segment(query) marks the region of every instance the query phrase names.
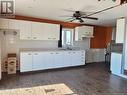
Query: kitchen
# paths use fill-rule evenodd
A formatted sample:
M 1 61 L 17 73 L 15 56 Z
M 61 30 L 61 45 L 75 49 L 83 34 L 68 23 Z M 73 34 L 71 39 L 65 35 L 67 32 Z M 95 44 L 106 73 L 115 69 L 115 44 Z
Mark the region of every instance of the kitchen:
M 21 64 L 16 68 L 18 69 L 19 67 L 21 72 L 32 71 L 32 67 L 33 69 L 32 64 L 34 66 L 34 63 L 31 62 L 34 61 L 35 58 L 35 63 L 37 65 L 38 62 L 38 66 L 35 66 L 35 67 L 39 67 L 41 68 L 35 68 L 37 70 L 59 68 L 59 66 L 57 68 L 57 63 L 58 65 L 59 63 L 60 67 L 65 67 L 72 66 L 85 65 L 85 50 L 89 50 L 90 46 L 90 38 L 94 37 L 93 36 L 93 28 L 92 26 L 88 26 L 78 27 L 74 29 L 70 29 L 71 30 L 69 31 L 73 30 L 71 33 L 73 32 L 72 37 L 71 35 L 70 39 L 75 39 L 74 42 L 70 41 L 65 41 L 67 35 L 64 33 L 66 35 L 62 36 L 63 41 L 62 43 L 63 48 L 61 47 L 58 48 L 58 44 L 60 32 L 60 25 L 54 24 L 44 23 L 28 21 L 19 20 L 5 19 L 1 19 L 1 36 L 2 42 L 1 40 L 2 46 L 2 58 L 4 66 L 3 67 L 5 70 L 2 71 L 7 71 L 6 66 L 6 64 L 4 64 L 5 60 L 7 60 L 7 55 L 10 53 L 16 53 L 17 57 L 18 64 Z M 100 62 L 103 61 L 104 61 L 104 50 L 99 50 L 101 51 L 101 55 Z M 42 62 L 47 62 L 45 64 L 49 64 L 49 67 L 45 68 L 44 64 L 43 65 Z M 65 32 L 69 29 L 66 28 L 66 31 L 64 28 L 63 32 Z M 67 62 L 63 63 L 60 63 L 66 60 Z M 51 63 L 54 61 L 58 61 L 58 63 L 57 62 Z M 83 28 L 85 30 L 87 30 L 82 32 Z M 42 68 L 40 67 L 40 63 L 41 65 L 42 63 Z M 51 54 L 51 58 L 49 61 L 50 55 Z M 46 60 L 42 60 L 43 57 Z M 95 61 L 99 62 L 99 59 Z M 50 68 L 50 63 L 52 65 Z M 53 65 L 56 66 L 56 67 L 53 67 Z M 75 37 L 73 37 L 74 35 L 75 33 Z M 67 64 L 64 66 L 65 63 Z M 73 46 L 70 45 L 74 44 L 73 45 Z M 84 39 L 86 40 L 81 40 Z M 58 59 L 57 57 L 58 54 Z M 72 63 L 74 64 L 69 64 Z M 73 55 L 74 53 L 74 57 Z M 39 56 L 40 54 L 40 58 Z
M 41 0 L 34 0 L 26 2 L 15 0 L 15 8 L 16 13 L 9 18 L 5 17 L 0 19 L 0 72 L 0 95 L 12 93 L 8 95 L 23 95 L 23 93 L 30 95 L 40 95 L 40 93 L 44 93 L 44 95 L 61 95 L 65 94 L 84 95 L 100 95 L 104 94 L 109 95 L 109 93 L 116 95 L 118 91 L 118 93 L 122 94 L 127 93 L 125 89 L 120 87 L 121 85 L 127 89 L 126 82 L 127 84 L 126 77 L 127 68 L 126 59 L 126 52 L 127 48 L 126 43 L 126 14 L 121 13 L 114 16 L 117 10 L 124 11 L 126 10 L 126 4 L 120 5 L 116 5 L 120 2 L 110 1 L 112 2 L 102 1 L 94 1 L 98 7 L 97 9 L 95 5 L 91 5 L 93 1 L 92 0 L 88 1 L 88 6 L 80 2 L 76 9 L 77 0 L 71 5 L 65 7 L 66 3 L 71 2 L 66 0 L 66 1 L 62 3 L 57 0 L 55 0 L 53 4 L 49 4 L 50 0 L 46 0 L 44 5 Z M 85 12 L 86 10 L 78 7 L 86 6 L 88 10 L 93 12 Z M 71 16 L 67 22 L 65 19 Z M 39 12 L 40 9 L 43 12 Z M 101 7 L 104 6 L 104 8 Z

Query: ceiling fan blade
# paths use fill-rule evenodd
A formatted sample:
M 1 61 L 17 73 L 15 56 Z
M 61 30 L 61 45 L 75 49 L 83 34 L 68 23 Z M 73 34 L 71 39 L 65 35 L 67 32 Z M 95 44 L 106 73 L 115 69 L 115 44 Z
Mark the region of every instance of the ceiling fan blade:
M 68 22 L 72 22 L 77 19 L 74 18 Z
M 83 23 L 84 21 L 84 20 L 80 18 L 80 23 Z
M 64 21 L 69 21 L 75 19 L 73 18 L 69 18 Z
M 85 16 L 87 17 L 80 17 L 83 18 L 95 20 L 98 20 L 98 18 L 93 17 L 89 17 Z
M 96 12 L 91 12 L 83 11 L 85 12 L 81 11 L 79 12 L 82 14 L 89 14 L 94 13 Z

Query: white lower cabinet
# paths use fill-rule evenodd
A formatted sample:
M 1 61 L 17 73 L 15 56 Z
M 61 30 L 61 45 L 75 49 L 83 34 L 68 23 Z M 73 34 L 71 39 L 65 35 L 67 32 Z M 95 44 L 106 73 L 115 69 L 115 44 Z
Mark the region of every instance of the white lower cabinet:
M 122 54 L 118 53 L 111 53 L 111 64 L 110 69 L 112 74 L 120 75 L 122 72 Z
M 71 51 L 66 52 L 65 50 L 63 58 L 64 60 L 63 61 L 65 66 L 71 66 L 72 62 L 71 63 L 72 56 L 71 55 Z
M 85 52 L 81 51 L 77 51 L 75 52 L 74 50 L 72 56 L 73 54 L 72 59 L 73 57 L 72 62 L 73 63 L 76 65 L 84 65 L 85 59 Z
M 44 62 L 43 58 L 43 54 L 39 52 L 33 52 L 33 65 L 32 69 L 35 70 L 40 70 L 44 68 L 45 64 L 42 64 L 43 60 Z
M 32 71 L 33 69 L 32 70 L 33 66 L 32 67 L 33 63 L 32 61 L 33 59 L 32 55 L 33 57 L 32 52 L 23 52 L 21 53 L 20 54 L 20 71 L 23 72 Z
M 85 51 L 54 51 L 52 52 L 22 52 L 20 55 L 20 61 L 21 65 L 20 68 L 21 66 L 20 71 L 22 72 L 33 71 L 42 70 L 49 69 L 58 68 L 67 67 L 74 66 L 85 65 Z
M 67 66 L 74 66 L 85 65 L 85 51 L 68 51 L 70 52 L 65 52 L 64 55 L 64 65 Z
M 46 68 L 44 69 L 49 69 L 54 67 L 54 63 L 53 65 L 54 61 L 54 57 L 53 59 L 54 55 L 54 52 L 45 52 L 44 55 L 45 53 L 44 57 L 44 61 L 46 65 Z
M 53 57 L 54 61 L 54 67 L 56 68 L 60 67 L 64 67 L 65 66 L 63 58 L 64 56 L 64 52 L 63 52 L 57 51 L 59 52 L 54 52 L 54 59 Z

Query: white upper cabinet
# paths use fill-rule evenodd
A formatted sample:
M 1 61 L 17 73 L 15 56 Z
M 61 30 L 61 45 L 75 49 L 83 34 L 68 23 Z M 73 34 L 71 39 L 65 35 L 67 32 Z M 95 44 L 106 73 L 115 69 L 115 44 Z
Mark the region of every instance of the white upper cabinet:
M 32 39 L 31 30 L 31 22 L 25 21 L 19 21 L 19 25 L 20 33 L 20 39 L 27 40 L 31 40 Z
M 91 26 L 79 26 L 81 27 L 76 27 L 75 30 L 75 40 L 77 41 L 84 40 L 84 38 L 89 38 L 93 37 L 93 29 L 95 29 Z
M 45 40 L 59 40 L 60 29 L 60 25 L 52 24 L 45 24 Z
M 8 22 L 8 29 L 14 29 L 19 30 L 19 22 L 20 21 L 16 20 L 9 19 Z
M 8 29 L 8 23 L 9 23 L 8 19 L 0 19 L 0 29 Z
M 116 43 L 124 43 L 124 39 L 125 37 L 124 36 L 125 32 L 126 28 L 125 30 L 126 24 L 125 26 L 126 22 L 125 18 L 120 18 L 122 19 L 118 19 L 117 21 L 116 34 Z
M 7 19 L 0 19 L 0 29 L 15 29 L 20 31 L 20 39 L 23 40 L 59 40 L 60 29 L 60 25 L 55 24 L 43 23 L 28 21 L 19 20 Z
M 45 23 L 34 22 L 22 21 L 20 24 L 20 33 L 21 31 L 20 35 L 20 39 L 29 40 L 59 40 L 60 25 L 51 24 Z
M 45 33 L 44 28 L 45 28 L 43 23 L 33 22 L 32 23 L 32 28 L 31 26 L 32 30 L 31 28 L 32 32 L 32 39 L 35 40 L 44 40 L 44 31 Z

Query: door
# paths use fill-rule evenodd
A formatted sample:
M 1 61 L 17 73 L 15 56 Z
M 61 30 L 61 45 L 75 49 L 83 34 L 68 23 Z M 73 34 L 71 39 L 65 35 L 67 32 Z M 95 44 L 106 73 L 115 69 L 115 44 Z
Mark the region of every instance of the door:
M 43 64 L 44 66 L 43 61 L 43 53 L 39 52 L 33 52 L 33 70 L 43 70 L 44 68 L 44 67 Z
M 18 20 L 14 20 L 10 19 L 8 20 L 9 22 L 9 29 L 14 29 L 19 30 L 19 21 Z
M 6 19 L 0 19 L 0 28 L 3 29 L 8 29 L 8 20 Z
M 73 65 L 78 65 L 76 66 L 81 65 L 85 65 L 85 52 L 83 51 L 73 51 L 73 52 L 72 56 L 73 55 L 72 59 L 73 57 L 72 62 L 73 63 L 75 64 Z
M 57 68 L 61 67 L 65 67 L 64 64 L 63 60 L 64 62 L 63 57 L 64 53 L 59 51 L 55 52 L 54 53 L 54 57 L 53 55 L 54 61 L 54 67 Z
M 44 32 L 45 32 L 44 29 L 45 28 L 43 23 L 33 22 L 32 23 L 32 39 L 35 40 L 44 40 L 44 35 L 45 37 Z
M 55 68 L 54 63 L 54 59 L 53 55 L 54 57 L 54 52 L 43 52 L 43 63 L 44 69 L 50 69 Z
M 19 25 L 20 33 L 20 39 L 27 40 L 31 40 L 31 35 L 32 37 L 31 32 L 31 22 L 27 21 L 19 21 Z
M 74 66 L 81 65 L 82 61 L 81 56 L 81 52 L 79 51 L 73 51 L 71 55 L 72 57 L 71 61 L 71 65 Z
M 61 25 L 49 24 L 45 24 L 45 31 L 44 29 L 45 33 L 45 40 L 59 40 L 60 26 Z
M 60 25 L 58 25 L 52 24 L 51 27 L 52 33 L 51 34 L 51 38 L 54 40 L 59 40 L 60 30 Z
M 111 65 L 110 69 L 112 73 L 113 74 L 120 75 L 122 72 L 122 54 L 118 53 L 112 53 L 111 56 Z
M 64 67 L 72 66 L 70 65 L 72 64 L 71 61 L 72 55 L 71 57 L 72 52 L 70 51 L 65 51 L 64 54 L 64 58 L 63 56 L 64 62 L 63 60 L 64 64 Z
M 20 54 L 20 71 L 23 72 L 32 71 L 32 61 L 33 63 L 32 58 L 32 52 L 24 52 Z

